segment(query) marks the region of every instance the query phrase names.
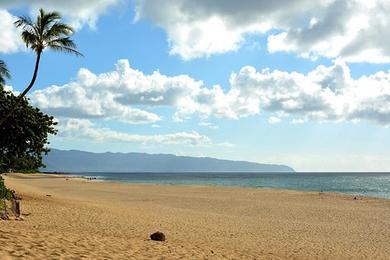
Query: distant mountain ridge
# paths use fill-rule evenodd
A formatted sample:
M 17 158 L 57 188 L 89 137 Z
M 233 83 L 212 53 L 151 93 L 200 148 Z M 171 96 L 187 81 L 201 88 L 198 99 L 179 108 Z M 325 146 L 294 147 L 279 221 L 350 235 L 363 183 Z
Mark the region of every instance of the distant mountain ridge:
M 206 157 L 195 157 L 179 156 L 168 154 L 125 153 L 113 153 L 109 152 L 103 153 L 96 153 L 73 150 L 65 151 L 52 148 L 48 155 L 44 156 L 43 161 L 47 167 L 40 170 L 50 172 L 146 172 L 294 172 L 294 169 L 285 165 L 263 164 L 243 161 L 235 161 L 218 159 Z

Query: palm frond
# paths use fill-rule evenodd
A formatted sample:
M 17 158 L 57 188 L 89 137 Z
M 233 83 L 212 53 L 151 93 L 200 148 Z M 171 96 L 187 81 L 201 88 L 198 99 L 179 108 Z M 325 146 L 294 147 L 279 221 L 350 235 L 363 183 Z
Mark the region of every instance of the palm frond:
M 6 78 L 10 79 L 11 77 L 10 73 L 4 61 L 2 60 L 0 60 L 0 86 L 4 85 L 5 84 L 5 80 Z
M 40 13 L 38 17 L 37 22 L 41 34 L 43 37 L 44 32 L 50 28 L 51 24 L 62 18 L 62 16 L 57 12 L 50 12 L 46 13 L 43 9 L 40 9 Z
M 71 37 L 64 37 L 62 38 L 58 38 L 53 40 L 49 42 L 48 41 L 48 46 L 53 45 L 58 45 L 72 48 L 76 48 L 76 44 L 69 38 Z
M 27 26 L 29 26 L 33 27 L 34 25 L 34 24 L 31 18 L 27 16 L 19 16 L 17 20 L 14 23 L 16 27 L 22 27 L 23 29 Z
M 14 22 L 15 26 L 19 28 L 19 27 L 23 29 L 24 30 L 33 31 L 36 33 L 34 34 L 39 34 L 39 33 L 38 29 L 36 25 L 32 20 L 30 17 L 26 16 L 19 16 L 17 20 Z
M 28 48 L 33 45 L 37 42 L 39 41 L 39 40 L 36 34 L 30 30 L 24 30 L 22 33 L 22 39 L 25 43 Z
M 21 16 L 15 23 L 16 26 L 23 29 L 22 38 L 27 47 L 32 49 L 38 53 L 40 53 L 47 47 L 57 51 L 63 51 L 81 56 L 81 53 L 76 50 L 76 46 L 69 37 L 74 31 L 72 27 L 61 22 L 61 15 L 57 12 L 46 12 L 41 8 L 35 22 L 29 16 Z
M 47 46 L 54 51 L 63 52 L 70 53 L 68 54 L 73 54 L 77 56 L 83 56 L 83 54 L 77 51 L 77 50 L 70 47 L 62 46 L 63 45 L 50 44 L 52 45 Z
M 52 39 L 58 37 L 67 36 L 73 34 L 74 30 L 69 26 L 63 23 L 57 22 L 55 22 L 51 27 L 46 30 L 43 37 L 46 39 Z

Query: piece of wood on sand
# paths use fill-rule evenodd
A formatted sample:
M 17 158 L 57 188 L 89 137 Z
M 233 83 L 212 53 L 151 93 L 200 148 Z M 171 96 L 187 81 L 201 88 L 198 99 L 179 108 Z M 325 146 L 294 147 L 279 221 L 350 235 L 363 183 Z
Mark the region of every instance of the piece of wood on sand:
M 16 199 L 12 199 L 11 202 L 12 200 L 12 210 L 16 217 L 19 218 L 20 216 L 20 201 Z

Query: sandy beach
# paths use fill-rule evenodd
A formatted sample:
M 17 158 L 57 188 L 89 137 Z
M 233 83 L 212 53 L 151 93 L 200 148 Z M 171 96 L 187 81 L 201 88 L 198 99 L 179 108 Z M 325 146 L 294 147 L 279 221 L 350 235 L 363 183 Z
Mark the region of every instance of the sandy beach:
M 144 185 L 98 182 L 39 174 L 4 176 L 6 184 L 22 196 L 23 221 L 0 221 L 0 259 L 208 259 L 388 259 L 390 255 L 390 200 L 359 197 L 355 201 L 352 196 L 325 193 L 262 189 L 192 186 Z M 148 236 L 155 231 L 163 231 L 168 240 L 164 242 L 151 241 Z

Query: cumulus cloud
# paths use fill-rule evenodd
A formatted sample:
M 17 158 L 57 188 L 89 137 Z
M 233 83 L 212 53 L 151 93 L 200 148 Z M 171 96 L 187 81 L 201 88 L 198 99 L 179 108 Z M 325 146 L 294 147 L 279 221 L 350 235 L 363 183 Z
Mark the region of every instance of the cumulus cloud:
M 78 76 L 76 81 L 60 86 L 51 86 L 42 90 L 38 90 L 32 93 L 31 100 L 34 105 L 49 113 L 58 117 L 79 118 L 87 118 L 108 119 L 121 121 L 127 123 L 137 124 L 142 123 L 152 123 L 160 120 L 159 116 L 153 113 L 149 112 L 120 103 L 117 99 L 125 97 L 130 92 L 129 87 L 136 91 L 138 85 L 134 83 L 133 74 L 143 74 L 132 69 L 129 74 L 124 70 L 129 69 L 128 61 L 119 61 L 117 67 L 117 71 L 100 75 L 96 75 L 85 69 L 80 69 Z M 148 83 L 141 78 L 138 82 Z M 142 95 L 138 98 L 142 99 Z
M 250 34 L 259 34 L 268 32 L 268 48 L 270 52 L 285 51 L 294 52 L 303 57 L 314 58 L 321 56 L 332 58 L 338 57 L 350 62 L 390 62 L 389 26 L 390 20 L 388 15 L 390 8 L 390 2 L 386 0 L 347 0 L 343 1 L 331 0 L 312 1 L 308 0 L 276 0 L 272 1 L 254 0 L 239 1 L 233 0 L 168 0 L 163 2 L 156 0 L 136 0 L 136 20 L 143 18 L 148 18 L 166 31 L 171 47 L 170 53 L 179 55 L 184 59 L 203 57 L 239 49 L 245 41 L 245 37 Z
M 65 1 L 61 0 L 2 0 L 0 3 L 0 8 L 4 9 L 21 8 L 27 7 L 35 13 L 39 8 L 43 8 L 47 10 L 58 10 L 78 28 L 79 28 L 85 24 L 87 24 L 93 28 L 99 16 L 105 13 L 109 7 L 114 6 L 121 2 L 123 0 L 69 0 Z
M 381 72 L 355 79 L 351 77 L 349 67 L 344 62 L 338 62 L 328 67 L 321 65 L 305 75 L 297 72 L 288 73 L 276 70 L 272 71 L 267 70 L 257 71 L 252 67 L 248 66 L 241 69 L 239 73 L 232 75 L 230 80 L 231 88 L 225 95 L 229 96 L 234 94 L 235 98 L 229 98 L 229 100 L 241 100 L 241 110 L 235 114 L 244 116 L 257 114 L 262 111 L 294 117 L 296 122 L 304 120 L 331 121 L 350 121 L 369 120 L 384 125 L 390 125 L 390 106 L 388 102 L 390 95 L 390 72 Z M 234 103 L 229 106 L 238 109 L 238 105 Z
M 277 123 L 276 119 L 291 117 L 293 123 L 299 123 L 310 120 L 323 121 L 353 121 L 366 120 L 385 125 L 390 125 L 390 72 L 380 72 L 355 79 L 351 77 L 349 67 L 343 62 L 339 61 L 330 66 L 319 66 L 307 74 L 266 69 L 259 71 L 250 66 L 243 67 L 238 73 L 233 73 L 230 77 L 230 86 L 226 91 L 217 85 L 210 87 L 205 86 L 202 82 L 185 75 L 168 77 L 158 72 L 146 75 L 142 72 L 132 68 L 127 60 L 119 60 L 114 71 L 97 75 L 85 69 L 81 69 L 76 80 L 62 86 L 53 86 L 33 92 L 30 97 L 33 104 L 58 117 L 77 118 L 92 118 L 111 119 L 131 123 L 151 123 L 162 119 L 158 115 L 145 110 L 163 106 L 174 108 L 173 120 L 180 121 L 188 119 L 195 115 L 199 116 L 204 122 L 210 117 L 237 119 L 257 115 L 264 111 L 273 114 L 270 123 Z
M 271 116 L 268 120 L 269 123 L 272 124 L 277 124 L 281 122 L 281 119 L 277 117 L 273 116 Z
M 233 118 L 237 118 L 259 112 L 258 100 L 238 96 L 240 91 L 234 89 L 226 93 L 217 85 L 210 88 L 205 87 L 202 81 L 197 81 L 186 75 L 182 75 L 170 77 L 163 75 L 157 71 L 149 75 L 132 68 L 127 60 L 119 60 L 114 71 L 97 75 L 86 69 L 80 69 L 76 80 L 62 86 L 52 86 L 33 92 L 30 97 L 33 104 L 48 113 L 58 117 L 77 118 L 91 118 L 112 119 L 130 123 L 152 123 L 162 119 L 157 115 L 144 109 L 165 106 L 175 108 L 174 120 L 181 121 L 187 119 L 193 114 L 197 114 L 204 119 L 210 116 Z
M 59 127 L 59 132 L 58 136 L 62 138 L 75 139 L 85 139 L 94 141 L 115 142 L 126 142 L 146 144 L 169 145 L 180 145 L 203 146 L 207 146 L 212 145 L 212 141 L 206 136 L 204 136 L 195 131 L 187 132 L 180 132 L 171 134 L 155 135 L 142 135 L 120 132 L 107 128 L 100 128 L 94 125 L 90 120 L 84 119 L 67 119 L 63 120 L 60 120 Z
M 390 51 L 388 37 L 390 36 L 389 29 L 390 18 L 388 16 L 390 9 L 390 2 L 383 0 L 363 1 L 365 0 L 350 0 L 346 1 L 328 1 L 323 10 L 311 13 L 310 21 L 308 24 L 295 27 L 286 28 L 283 32 L 273 35 L 268 38 L 268 47 L 271 52 L 280 51 L 290 51 L 298 53 L 302 56 L 314 58 L 321 56 L 333 58 L 337 57 L 349 62 L 361 62 L 384 63 L 390 62 Z
M 163 2 L 155 0 L 138 0 L 136 3 L 136 20 L 143 18 L 149 18 L 155 23 L 165 29 L 167 33 L 171 47 L 170 53 L 179 55 L 184 59 L 190 59 L 230 51 L 237 50 L 244 41 L 243 34 L 250 33 L 263 32 L 270 28 L 268 23 L 254 19 L 254 11 L 251 18 L 245 16 L 251 8 L 255 8 L 258 5 L 253 1 L 238 2 L 236 1 L 206 1 L 168 0 Z M 257 11 L 260 17 L 261 13 Z
M 1 27 L 0 34 L 0 53 L 13 53 L 18 51 L 23 48 L 23 44 L 21 39 L 19 30 L 13 24 L 16 18 L 11 14 L 8 11 L 0 9 L 0 29 Z

